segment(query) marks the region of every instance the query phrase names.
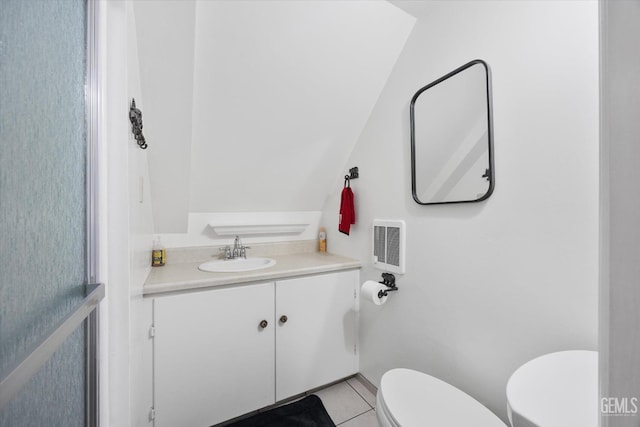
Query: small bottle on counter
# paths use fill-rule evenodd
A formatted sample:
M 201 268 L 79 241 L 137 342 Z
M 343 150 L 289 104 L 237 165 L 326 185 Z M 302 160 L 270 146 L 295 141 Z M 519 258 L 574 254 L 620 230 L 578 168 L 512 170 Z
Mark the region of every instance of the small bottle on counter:
M 325 253 L 328 251 L 327 250 L 326 229 L 324 227 L 320 227 L 319 230 L 319 252 Z
M 166 251 L 163 245 L 159 236 L 156 236 L 153 244 L 152 251 L 152 266 L 155 267 L 160 266 L 164 266 L 166 261 Z

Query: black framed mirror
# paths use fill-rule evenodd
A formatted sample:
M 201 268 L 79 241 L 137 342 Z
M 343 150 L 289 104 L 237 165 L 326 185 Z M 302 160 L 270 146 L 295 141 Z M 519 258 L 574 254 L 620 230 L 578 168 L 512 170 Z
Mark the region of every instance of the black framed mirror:
M 477 202 L 487 199 L 492 193 L 495 185 L 494 168 L 490 68 L 483 60 L 473 60 L 418 90 L 410 102 L 412 192 L 414 200 L 421 205 Z

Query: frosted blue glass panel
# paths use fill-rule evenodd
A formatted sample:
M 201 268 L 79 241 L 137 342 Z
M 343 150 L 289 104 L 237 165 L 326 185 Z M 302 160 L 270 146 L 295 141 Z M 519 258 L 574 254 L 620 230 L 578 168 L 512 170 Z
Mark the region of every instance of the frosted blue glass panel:
M 85 328 L 80 326 L 66 341 L 62 346 L 0 414 L 0 427 L 37 427 L 46 426 L 79 427 L 85 426 L 84 410 L 85 406 L 85 379 L 84 358 Z
M 86 279 L 86 195 L 85 184 L 86 156 L 85 81 L 86 59 L 86 0 L 0 0 L 0 373 L 13 364 L 82 298 Z M 66 343 L 8 407 L 0 415 L 0 426 L 61 425 L 67 426 L 84 425 L 85 331 L 81 328 L 68 338 Z

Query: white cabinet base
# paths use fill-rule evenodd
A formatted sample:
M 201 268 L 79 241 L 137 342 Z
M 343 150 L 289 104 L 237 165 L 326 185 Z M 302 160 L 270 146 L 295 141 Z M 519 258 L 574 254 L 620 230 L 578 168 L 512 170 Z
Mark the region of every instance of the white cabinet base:
M 207 427 L 273 404 L 279 401 L 349 376 L 358 372 L 357 337 L 357 318 L 359 275 L 357 269 L 283 280 L 272 283 L 244 285 L 162 296 L 153 299 L 153 362 L 155 427 Z
M 276 281 L 276 400 L 282 400 L 294 395 L 329 383 L 354 374 L 358 372 L 357 341 L 357 295 L 359 276 L 358 270 Z M 286 324 L 280 321 L 281 316 L 287 316 Z
M 274 283 L 267 283 L 156 298 L 154 303 L 155 427 L 206 427 L 274 403 L 274 326 L 272 321 L 274 309 Z M 263 329 L 259 325 L 262 320 L 267 320 L 268 326 Z

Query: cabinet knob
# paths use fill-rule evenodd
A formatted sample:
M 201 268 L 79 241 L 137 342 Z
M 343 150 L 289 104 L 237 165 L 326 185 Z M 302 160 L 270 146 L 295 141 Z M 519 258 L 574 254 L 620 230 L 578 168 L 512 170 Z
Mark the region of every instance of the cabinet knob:
M 288 319 L 289 318 L 285 315 L 282 315 L 279 320 L 280 320 L 281 323 L 286 323 Z
M 262 320 L 259 324 L 260 328 L 264 329 L 268 326 L 268 322 L 266 320 Z

